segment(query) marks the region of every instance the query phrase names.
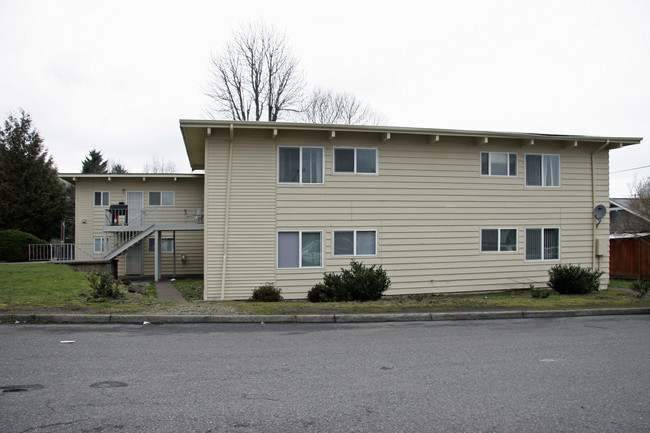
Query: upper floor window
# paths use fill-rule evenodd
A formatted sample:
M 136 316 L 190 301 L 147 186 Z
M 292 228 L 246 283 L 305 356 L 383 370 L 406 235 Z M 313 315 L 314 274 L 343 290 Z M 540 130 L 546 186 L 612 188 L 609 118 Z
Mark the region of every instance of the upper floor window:
M 110 201 L 109 200 L 109 196 L 110 196 L 109 192 L 105 191 L 97 191 L 95 192 L 94 193 L 94 205 L 97 206 L 109 206 Z
M 377 174 L 377 149 L 371 148 L 334 148 L 334 173 L 350 173 L 373 174 Z
M 324 169 L 323 148 L 319 147 L 278 147 L 278 182 L 283 183 L 292 183 L 315 184 L 323 183 L 323 173 Z
M 560 241 L 559 232 L 559 228 L 530 228 L 526 230 L 526 260 L 555 260 L 559 259 Z
M 525 158 L 526 162 L 526 186 L 556 187 L 560 186 L 560 155 L 544 154 L 527 154 Z
M 174 191 L 164 191 L 162 192 L 149 192 L 149 206 L 174 206 Z
M 496 176 L 517 176 L 517 153 L 491 152 L 481 152 L 481 175 Z
M 481 229 L 481 252 L 494 252 L 517 251 L 517 229 L 503 228 L 499 229 Z
M 376 255 L 376 240 L 377 238 L 375 230 L 337 230 L 333 232 L 333 238 L 334 242 L 333 251 L 335 256 L 340 255 Z

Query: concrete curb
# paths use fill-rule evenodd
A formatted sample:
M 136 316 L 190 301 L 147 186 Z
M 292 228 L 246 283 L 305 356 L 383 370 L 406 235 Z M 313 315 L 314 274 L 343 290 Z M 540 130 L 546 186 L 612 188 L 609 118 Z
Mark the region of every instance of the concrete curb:
M 524 319 L 614 315 L 627 315 L 650 314 L 650 308 L 606 308 L 600 309 L 565 310 L 519 311 L 450 312 L 432 313 L 394 313 L 360 314 L 291 315 L 143 315 L 73 314 L 20 314 L 0 313 L 0 323 L 42 323 L 65 324 L 142 324 L 146 322 L 153 324 L 214 323 L 355 323 L 382 322 L 435 321 L 510 319 Z

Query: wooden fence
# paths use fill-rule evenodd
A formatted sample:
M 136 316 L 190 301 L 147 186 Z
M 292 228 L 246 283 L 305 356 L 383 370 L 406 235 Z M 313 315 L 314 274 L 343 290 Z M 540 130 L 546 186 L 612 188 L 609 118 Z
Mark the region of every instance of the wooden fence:
M 644 237 L 610 239 L 610 278 L 615 279 L 635 280 L 640 279 L 650 280 L 650 236 Z

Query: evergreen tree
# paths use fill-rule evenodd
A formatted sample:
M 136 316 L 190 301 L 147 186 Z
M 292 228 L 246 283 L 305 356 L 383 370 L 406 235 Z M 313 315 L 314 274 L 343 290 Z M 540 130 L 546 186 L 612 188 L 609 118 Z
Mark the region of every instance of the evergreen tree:
M 111 163 L 110 173 L 115 174 L 126 174 L 129 172 L 128 171 L 124 165 L 120 163 Z
M 52 158 L 48 156 L 44 148 L 42 139 L 32 125 L 31 116 L 21 109 L 18 117 L 10 113 L 4 124 L 4 128 L 0 132 L 0 230 L 13 229 L 24 231 L 45 239 L 59 235 L 60 226 L 69 205 L 64 186 L 58 177 Z
M 103 174 L 108 173 L 108 161 L 104 160 L 101 151 L 97 151 L 96 149 L 91 149 L 88 156 L 82 163 L 82 168 L 81 173 L 88 173 Z

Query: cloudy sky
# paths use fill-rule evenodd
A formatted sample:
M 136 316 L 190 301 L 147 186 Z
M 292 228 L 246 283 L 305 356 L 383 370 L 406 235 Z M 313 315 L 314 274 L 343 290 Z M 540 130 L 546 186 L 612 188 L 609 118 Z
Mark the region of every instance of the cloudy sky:
M 384 116 L 388 125 L 439 128 L 565 134 L 646 137 L 642 144 L 610 152 L 611 196 L 627 196 L 634 177 L 650 177 L 650 2 L 645 0 L 572 0 L 340 1 L 314 2 L 277 0 L 273 1 L 63 1 L 1 0 L 0 9 L 0 116 L 21 108 L 29 112 L 60 172 L 78 172 L 89 149 L 98 148 L 106 157 L 126 165 L 130 172 L 138 172 L 155 156 L 175 163 L 177 171 L 190 172 L 177 120 L 205 118 L 206 99 L 202 90 L 206 84 L 211 53 L 219 53 L 239 24 L 262 19 L 286 33 L 310 86 L 319 86 L 353 93 Z

